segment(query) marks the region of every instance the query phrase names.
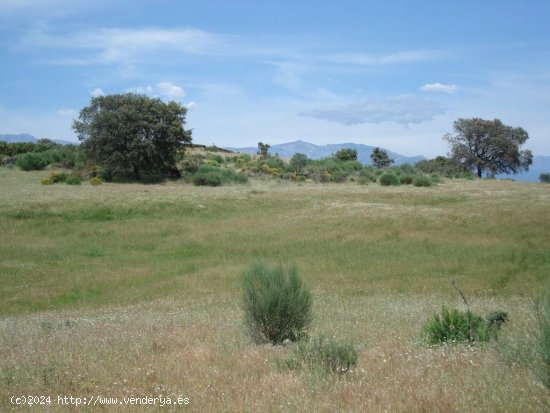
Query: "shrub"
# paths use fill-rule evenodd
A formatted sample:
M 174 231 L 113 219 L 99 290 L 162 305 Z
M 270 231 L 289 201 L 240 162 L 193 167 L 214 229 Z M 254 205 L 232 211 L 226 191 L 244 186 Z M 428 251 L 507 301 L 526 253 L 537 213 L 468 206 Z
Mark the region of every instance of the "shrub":
M 20 167 L 22 170 L 26 171 L 37 170 L 41 170 L 45 168 L 48 164 L 48 162 L 42 154 L 34 152 L 29 152 L 21 155 L 17 157 L 16 165 Z
M 433 183 L 429 176 L 423 175 L 417 175 L 413 177 L 413 185 L 417 187 L 428 187 L 433 185 Z
M 100 177 L 94 177 L 90 179 L 90 184 L 94 186 L 100 185 L 104 182 L 103 181 Z
M 409 185 L 413 183 L 413 176 L 411 175 L 406 174 L 399 177 L 399 179 L 401 184 Z
M 193 183 L 198 186 L 202 185 L 205 186 L 220 186 L 229 182 L 246 183 L 248 179 L 245 174 L 235 172 L 231 169 L 218 167 L 209 165 L 201 165 L 195 174 L 192 179 Z
M 218 154 L 214 154 L 216 155 L 212 155 L 211 160 L 215 161 L 218 164 L 223 164 L 224 162 L 224 158 L 220 155 Z
M 508 319 L 508 315 L 507 312 L 499 310 L 500 311 L 494 311 L 488 314 L 486 318 L 486 320 L 487 326 L 495 332 L 501 329 L 501 327 L 505 324 Z
M 400 185 L 400 183 L 399 179 L 395 174 L 386 172 L 380 176 L 380 184 L 383 186 L 395 186 Z
M 43 178 L 41 181 L 42 184 L 45 185 L 53 185 L 55 182 L 50 178 Z
M 52 183 L 64 182 L 68 176 L 66 173 L 62 172 L 54 172 L 50 175 L 50 179 L 54 182 Z
M 77 176 L 72 175 L 68 177 L 67 177 L 64 182 L 69 185 L 80 185 L 81 183 L 81 179 Z
M 222 179 L 219 173 L 213 171 L 209 172 L 197 172 L 193 178 L 193 184 L 197 186 L 210 186 L 214 187 L 222 185 Z
M 195 160 L 191 159 L 184 159 L 181 164 L 182 170 L 186 172 L 189 172 L 194 173 L 198 170 L 199 166 L 197 162 Z
M 433 318 L 424 325 L 423 332 L 426 341 L 430 344 L 436 344 L 454 342 L 488 342 L 493 336 L 493 331 L 488 327 L 486 322 L 479 316 L 472 313 L 463 312 L 456 309 L 450 310 L 443 306 L 441 315 L 434 314 Z M 470 323 L 471 327 L 472 340 L 470 340 Z
M 244 319 L 248 332 L 256 343 L 269 342 L 273 344 L 281 343 L 286 340 L 296 341 L 304 337 L 311 318 L 312 297 L 309 289 L 304 286 L 299 275 L 298 270 L 295 266 L 291 266 L 285 271 L 282 266 L 270 268 L 262 263 L 257 263 L 243 273 L 242 282 Z
M 546 183 L 550 183 L 550 173 L 541 173 L 539 176 L 540 183 L 541 182 Z
M 320 336 L 312 340 L 300 342 L 294 349 L 293 354 L 287 359 L 280 364 L 281 367 L 291 369 L 300 369 L 304 367 L 328 373 L 344 373 L 348 371 L 357 364 L 357 351 L 351 343 L 345 342 L 339 342 L 329 337 L 324 336 Z

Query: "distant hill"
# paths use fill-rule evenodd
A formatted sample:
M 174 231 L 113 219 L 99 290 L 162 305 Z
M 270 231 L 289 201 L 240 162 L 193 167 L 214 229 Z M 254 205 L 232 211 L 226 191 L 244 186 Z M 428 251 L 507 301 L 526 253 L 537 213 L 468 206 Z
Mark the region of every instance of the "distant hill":
M 371 164 L 370 156 L 375 147 L 361 144 L 350 143 L 321 145 L 320 146 L 299 140 L 298 141 L 281 144 L 272 145 L 270 148 L 270 154 L 277 154 L 283 158 L 291 158 L 294 154 L 299 153 L 305 154 L 309 159 L 320 159 L 328 157 L 340 150 L 346 148 L 356 149 L 358 154 L 358 160 L 364 164 Z M 405 156 L 389 150 L 385 149 L 389 156 L 394 160 L 397 165 L 405 163 L 415 163 L 426 158 L 420 155 L 411 157 Z M 243 148 L 225 148 L 235 152 L 241 152 L 255 154 L 259 148 L 256 147 L 247 147 Z
M 514 179 L 519 181 L 534 182 L 539 182 L 539 175 L 542 173 L 550 173 L 550 156 L 533 156 L 533 164 L 530 166 L 529 171 L 516 174 L 517 175 L 509 174 L 501 174 L 497 175 L 497 178 L 509 178 Z
M 8 134 L 4 135 L 0 135 L 0 141 L 4 141 L 9 143 L 13 143 L 30 142 L 35 143 L 38 139 L 35 137 L 31 135 L 27 134 Z
M 35 143 L 39 140 L 36 137 L 28 134 L 5 134 L 0 136 L 0 141 L 4 141 L 10 143 L 15 143 L 28 142 Z M 72 142 L 64 140 L 53 139 L 54 142 L 64 145 L 69 144 L 74 144 L 78 145 L 78 142 Z

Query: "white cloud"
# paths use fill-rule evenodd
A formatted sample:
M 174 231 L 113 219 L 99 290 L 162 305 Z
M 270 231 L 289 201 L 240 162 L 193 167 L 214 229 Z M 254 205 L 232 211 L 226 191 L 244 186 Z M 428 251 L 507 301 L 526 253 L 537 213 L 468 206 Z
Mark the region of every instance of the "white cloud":
M 21 38 L 20 46 L 73 50 L 70 58 L 61 58 L 55 62 L 63 64 L 129 64 L 155 56 L 160 52 L 176 52 L 192 54 L 218 54 L 225 50 L 224 42 L 221 37 L 201 30 L 185 28 L 171 29 L 152 28 L 132 29 L 99 29 L 70 33 L 58 33 L 41 27 Z M 75 51 L 87 52 L 82 56 L 74 56 Z
M 444 108 L 438 103 L 430 100 L 418 98 L 413 96 L 399 96 L 380 100 L 365 100 L 353 102 L 326 107 L 321 107 L 305 112 L 298 114 L 300 115 L 348 125 L 354 125 L 367 123 L 374 124 L 388 122 L 392 122 L 405 125 L 410 124 L 418 124 L 432 120 L 437 115 L 444 113 Z
M 95 88 L 89 92 L 91 96 L 91 97 L 95 98 L 96 97 L 103 96 L 105 94 L 102 89 L 98 88 Z
M 156 85 L 157 91 L 160 96 L 168 99 L 176 101 L 180 101 L 185 96 L 185 92 L 182 88 L 169 82 L 161 82 Z
M 133 87 L 126 90 L 126 92 L 150 96 L 154 96 L 154 91 L 152 87 L 150 86 L 143 87 L 141 86 L 136 86 L 138 87 Z
M 445 93 L 450 94 L 454 94 L 458 89 L 458 88 L 455 84 L 449 85 L 438 83 L 429 83 L 424 85 L 419 89 L 426 92 Z
M 433 60 L 441 57 L 441 53 L 436 51 L 414 50 L 412 51 L 408 51 L 384 54 L 347 53 L 340 53 L 321 56 L 320 59 L 330 62 L 340 64 L 367 65 L 385 65 Z
M 183 105 L 188 109 L 190 109 L 199 106 L 193 101 L 191 101 L 185 104 Z
M 158 82 L 154 87 L 149 85 L 147 86 L 139 86 L 130 88 L 126 90 L 126 92 L 146 95 L 151 97 L 160 98 L 165 100 L 181 102 L 181 101 L 185 96 L 186 94 L 183 88 L 172 83 L 168 82 Z

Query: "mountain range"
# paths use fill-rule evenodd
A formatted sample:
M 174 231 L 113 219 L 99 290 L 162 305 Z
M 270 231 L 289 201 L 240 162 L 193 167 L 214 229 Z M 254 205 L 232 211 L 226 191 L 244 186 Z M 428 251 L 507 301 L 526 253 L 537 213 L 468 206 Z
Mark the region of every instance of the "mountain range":
M 4 141 L 10 143 L 18 143 L 27 142 L 36 143 L 39 139 L 29 134 L 5 134 L 0 136 L 0 141 Z M 55 142 L 63 145 L 68 144 L 78 144 L 78 142 L 72 142 L 64 140 L 52 139 Z
M 294 154 L 299 153 L 305 154 L 309 159 L 320 159 L 328 157 L 334 154 L 341 149 L 349 148 L 357 150 L 358 160 L 364 164 L 371 164 L 370 156 L 375 147 L 362 144 L 349 143 L 321 145 L 320 146 L 299 140 L 294 142 L 272 145 L 270 148 L 270 154 L 277 154 L 282 158 L 291 158 Z M 394 159 L 395 164 L 399 165 L 405 163 L 409 163 L 413 164 L 426 158 L 421 155 L 410 157 L 405 156 L 389 150 L 384 149 L 388 154 L 390 158 Z M 254 154 L 258 151 L 258 147 L 245 147 L 243 148 L 225 148 L 237 152 L 241 152 Z
M 334 154 L 341 149 L 348 148 L 356 149 L 358 154 L 358 160 L 362 163 L 367 165 L 371 164 L 370 155 L 375 147 L 369 145 L 350 143 L 319 145 L 312 144 L 301 140 L 292 142 L 272 145 L 269 153 L 276 154 L 283 158 L 291 158 L 294 154 L 299 153 L 305 154 L 309 159 L 320 159 L 328 157 Z M 496 176 L 499 178 L 511 178 L 519 181 L 534 182 L 538 182 L 540 173 L 550 173 L 550 156 L 545 156 L 537 155 L 533 157 L 533 163 L 527 172 L 523 172 L 515 175 L 507 174 L 502 174 Z M 426 158 L 421 155 L 409 157 L 383 148 L 387 152 L 390 158 L 394 159 L 396 165 L 407 163 L 413 164 Z M 6 134 L 0 136 L 0 141 L 13 142 L 37 142 L 37 138 L 28 134 Z M 249 147 L 237 148 L 227 147 L 226 149 L 236 152 L 240 152 L 254 154 L 258 152 L 258 147 Z M 53 140 L 61 144 L 78 144 L 78 143 L 61 140 Z

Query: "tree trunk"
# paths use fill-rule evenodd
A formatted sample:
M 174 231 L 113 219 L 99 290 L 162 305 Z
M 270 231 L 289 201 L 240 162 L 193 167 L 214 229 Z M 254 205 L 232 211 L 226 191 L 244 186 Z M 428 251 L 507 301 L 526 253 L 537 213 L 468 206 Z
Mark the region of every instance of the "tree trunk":
M 139 168 L 136 166 L 133 167 L 134 178 L 137 180 L 141 179 L 140 178 L 139 173 Z
M 481 166 L 477 166 L 477 174 L 479 178 L 482 178 L 482 170 Z

